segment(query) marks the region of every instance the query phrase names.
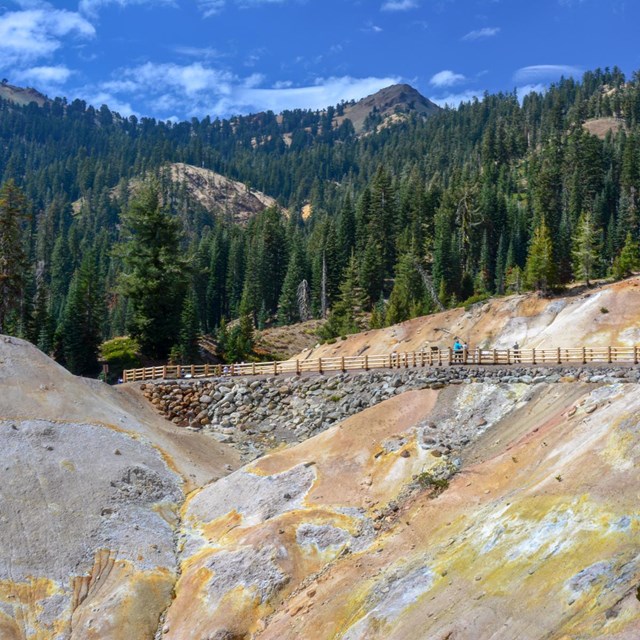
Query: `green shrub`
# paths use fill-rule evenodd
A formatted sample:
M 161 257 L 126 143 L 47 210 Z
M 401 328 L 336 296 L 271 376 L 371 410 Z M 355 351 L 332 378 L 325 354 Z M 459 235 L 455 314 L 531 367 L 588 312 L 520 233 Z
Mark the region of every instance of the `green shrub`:
M 465 300 L 463 304 L 465 311 L 469 311 L 473 305 L 488 300 L 490 297 L 490 295 L 486 293 L 477 294 L 470 297 Z
M 126 336 L 114 338 L 105 342 L 101 346 L 101 359 L 105 361 L 109 366 L 109 373 L 106 381 L 112 383 L 122 376 L 123 370 L 138 367 L 141 363 L 138 355 L 139 349 L 138 343 L 134 340 Z
M 438 478 L 434 476 L 428 472 L 423 472 L 416 477 L 417 482 L 421 488 L 425 488 L 432 487 L 443 490 L 449 487 L 449 483 L 448 479 L 444 478 Z

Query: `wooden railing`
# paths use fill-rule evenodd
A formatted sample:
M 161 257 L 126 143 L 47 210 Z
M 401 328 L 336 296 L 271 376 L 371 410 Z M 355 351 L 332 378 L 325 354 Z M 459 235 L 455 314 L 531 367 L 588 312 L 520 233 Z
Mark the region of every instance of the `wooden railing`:
M 592 347 L 537 349 L 475 349 L 455 352 L 450 348 L 444 349 L 434 348 L 417 352 L 396 352 L 391 354 L 329 357 L 310 360 L 292 360 L 261 363 L 239 363 L 227 365 L 173 365 L 125 370 L 123 374 L 123 382 L 130 382 L 154 379 L 169 379 L 232 376 L 243 376 L 315 373 L 356 370 L 409 368 L 431 366 L 484 365 L 579 365 L 591 363 L 611 364 L 616 363 L 638 365 L 640 357 L 640 346 L 628 347 Z

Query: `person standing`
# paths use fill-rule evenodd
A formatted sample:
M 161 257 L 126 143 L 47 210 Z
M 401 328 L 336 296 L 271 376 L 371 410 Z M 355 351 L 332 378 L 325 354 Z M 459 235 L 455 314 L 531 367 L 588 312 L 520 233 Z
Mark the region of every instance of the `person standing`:
M 463 346 L 458 337 L 454 337 L 453 350 L 453 362 L 462 362 Z

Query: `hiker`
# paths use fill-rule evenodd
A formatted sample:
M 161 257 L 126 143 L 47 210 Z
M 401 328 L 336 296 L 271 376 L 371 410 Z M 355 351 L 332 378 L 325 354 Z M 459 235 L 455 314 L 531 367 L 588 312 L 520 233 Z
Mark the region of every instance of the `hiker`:
M 515 363 L 519 363 L 521 360 L 520 352 L 520 348 L 518 342 L 516 341 L 513 345 L 512 349 Z
M 460 341 L 458 337 L 454 337 L 453 350 L 453 356 L 454 354 L 453 361 L 456 362 L 462 362 L 463 345 Z

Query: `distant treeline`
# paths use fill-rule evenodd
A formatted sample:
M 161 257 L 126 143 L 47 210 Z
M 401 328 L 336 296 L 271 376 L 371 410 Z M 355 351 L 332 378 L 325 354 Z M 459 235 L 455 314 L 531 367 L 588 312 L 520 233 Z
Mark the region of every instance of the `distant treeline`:
M 95 372 L 97 349 L 102 340 L 125 334 L 133 335 L 145 355 L 155 358 L 197 358 L 196 337 L 201 332 L 218 333 L 222 351 L 230 360 L 250 357 L 252 327 L 329 315 L 323 335 L 328 338 L 369 326 L 381 326 L 449 306 L 528 288 L 548 291 L 570 282 L 610 275 L 621 277 L 638 268 L 640 177 L 640 72 L 628 79 L 616 68 L 585 73 L 581 82 L 564 79 L 543 94 L 532 93 L 519 102 L 515 94 L 494 94 L 424 118 L 413 115 L 393 126 L 380 127 L 375 113 L 368 119 L 365 133 L 357 137 L 350 122 L 331 126 L 343 105 L 321 112 L 299 110 L 234 118 L 173 123 L 122 117 L 106 108 L 57 99 L 42 106 L 0 103 L 0 330 L 27 337 L 77 373 Z M 172 183 L 163 167 L 169 162 L 184 162 L 216 171 L 275 197 L 288 214 L 271 207 L 241 228 L 225 219 L 223 212 L 206 211 L 183 186 Z M 616 119 L 603 138 L 589 134 L 583 123 L 603 117 Z M 145 185 L 131 191 L 128 181 L 145 176 Z M 312 216 L 303 222 L 300 210 L 309 203 Z

